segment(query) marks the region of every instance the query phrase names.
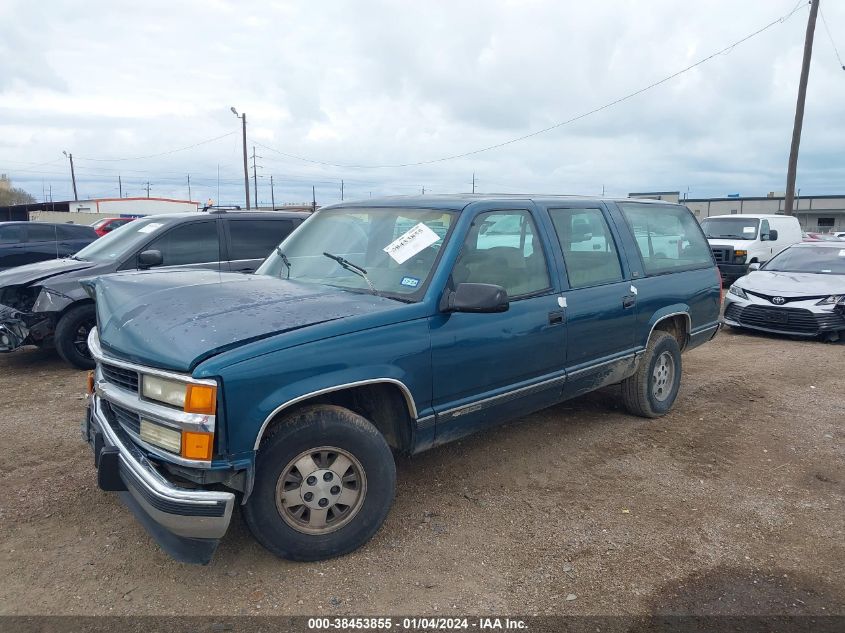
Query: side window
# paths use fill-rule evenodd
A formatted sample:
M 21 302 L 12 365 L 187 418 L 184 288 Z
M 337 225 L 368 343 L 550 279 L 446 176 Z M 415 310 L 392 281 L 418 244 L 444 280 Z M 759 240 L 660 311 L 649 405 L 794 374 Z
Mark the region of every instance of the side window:
M 561 246 L 570 286 L 574 288 L 579 288 L 621 281 L 623 277 L 616 246 L 607 222 L 601 209 L 548 209 Z
M 621 203 L 620 207 L 632 231 L 641 256 L 646 274 L 650 275 L 670 272 L 681 269 L 708 267 L 713 265 L 712 254 L 697 222 L 692 215 L 685 207 L 635 203 Z
M 40 225 L 30 224 L 28 227 L 28 242 L 52 242 L 56 240 L 58 236 L 62 236 L 58 232 L 59 228 L 51 225 Z
M 539 242 L 535 242 L 536 226 L 528 211 L 507 210 L 483 213 L 478 216 L 471 227 L 452 275 L 454 283 L 483 283 L 499 285 L 506 289 L 510 298 L 533 294 L 546 289 L 551 285 L 546 260 Z
M 144 250 L 159 250 L 163 254 L 163 266 L 211 262 L 220 261 L 219 244 L 216 221 L 202 221 L 182 224 L 170 230 L 144 248 Z
M 289 220 L 255 220 L 244 219 L 240 220 L 228 220 L 231 243 L 230 260 L 262 259 L 268 256 L 272 251 L 293 230 L 293 222 Z
M 762 220 L 760 228 L 760 236 L 762 241 L 764 235 L 767 240 L 770 233 L 770 226 L 768 220 Z
M 86 230 L 85 228 L 72 225 L 64 225 L 59 227 L 58 228 L 58 236 L 60 240 L 74 240 L 83 239 L 87 237 L 94 237 L 90 233 L 90 229 Z
M 20 225 L 13 225 L 9 226 L 0 226 L 0 244 L 16 244 L 22 242 L 24 238 L 23 227 Z

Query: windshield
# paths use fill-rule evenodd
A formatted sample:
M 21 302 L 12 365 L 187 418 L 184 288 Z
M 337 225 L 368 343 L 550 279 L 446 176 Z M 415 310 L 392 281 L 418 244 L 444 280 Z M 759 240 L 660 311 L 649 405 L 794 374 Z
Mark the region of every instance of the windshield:
M 105 262 L 118 260 L 135 249 L 152 235 L 166 225 L 162 219 L 156 220 L 154 216 L 129 222 L 108 233 L 77 252 L 74 258 L 87 261 L 98 262 Z
M 707 218 L 702 221 L 701 225 L 706 237 L 710 239 L 716 238 L 729 239 L 754 240 L 757 236 L 760 221 L 756 219 L 738 217 L 736 218 Z
M 312 283 L 322 284 L 413 300 L 425 287 L 455 217 L 455 213 L 436 210 L 405 208 L 338 208 L 320 211 L 294 231 L 255 273 Z
M 792 247 L 785 250 L 770 260 L 763 268 L 768 271 L 827 274 L 840 274 L 845 275 L 845 244 L 843 248 L 829 247 Z

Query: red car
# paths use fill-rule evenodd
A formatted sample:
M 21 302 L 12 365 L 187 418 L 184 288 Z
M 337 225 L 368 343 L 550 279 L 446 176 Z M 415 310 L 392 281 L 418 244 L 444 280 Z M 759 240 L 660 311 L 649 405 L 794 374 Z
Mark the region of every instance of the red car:
M 803 233 L 803 240 L 801 241 L 808 242 L 833 241 L 840 241 L 840 239 L 834 235 L 825 233 L 809 232 Z
M 101 237 L 119 227 L 133 220 L 135 218 L 104 218 L 93 223 L 90 225 L 94 228 L 97 235 Z

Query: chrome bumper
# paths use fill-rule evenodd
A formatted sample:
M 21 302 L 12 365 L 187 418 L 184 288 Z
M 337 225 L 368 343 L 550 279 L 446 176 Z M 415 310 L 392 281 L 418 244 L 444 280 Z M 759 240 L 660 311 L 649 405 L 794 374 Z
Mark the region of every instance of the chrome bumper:
M 235 501 L 234 493 L 180 488 L 168 481 L 130 440 L 125 431 L 111 424 L 104 413 L 99 395 L 92 395 L 83 429 L 84 439 L 95 448 L 95 461 L 99 470 L 113 468 L 115 473 L 98 473 L 101 484 L 105 480 L 122 482 L 122 487 L 107 489 L 120 490 L 124 501 L 165 551 L 175 558 L 187 562 L 207 564 L 229 525 Z M 107 452 L 113 459 L 103 458 Z

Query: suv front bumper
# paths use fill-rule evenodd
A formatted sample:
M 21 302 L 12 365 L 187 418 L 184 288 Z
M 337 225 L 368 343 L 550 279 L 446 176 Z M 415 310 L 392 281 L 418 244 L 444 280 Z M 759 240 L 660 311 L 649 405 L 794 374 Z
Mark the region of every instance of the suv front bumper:
M 179 561 L 200 564 L 208 563 L 229 525 L 236 496 L 229 492 L 178 487 L 166 479 L 134 444 L 120 427 L 109 422 L 97 395 L 91 395 L 82 431 L 84 438 L 94 449 L 99 486 L 105 490 L 118 491 L 122 499 L 164 551 Z

